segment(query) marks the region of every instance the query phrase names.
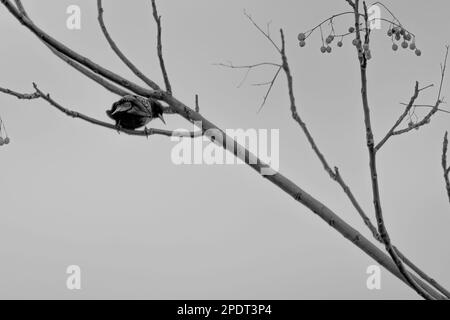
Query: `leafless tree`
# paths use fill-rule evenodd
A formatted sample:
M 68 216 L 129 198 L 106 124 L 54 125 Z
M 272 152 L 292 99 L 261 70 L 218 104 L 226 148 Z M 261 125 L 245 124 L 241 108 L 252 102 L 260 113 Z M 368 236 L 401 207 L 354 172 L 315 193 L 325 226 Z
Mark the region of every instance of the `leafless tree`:
M 436 101 L 422 120 L 409 123 L 405 129 L 398 129 L 414 108 L 420 107 L 414 103 L 421 92 L 431 86 L 420 88 L 417 81 L 411 99 L 405 106 L 405 110 L 380 142 L 376 143 L 372 130 L 369 101 L 367 95 L 367 69 L 371 54 L 368 48 L 370 41 L 369 17 L 365 3 L 361 6 L 359 0 L 345 0 L 351 7 L 351 11 L 332 16 L 299 38 L 301 45 L 315 30 L 320 29 L 324 23 L 332 22 L 336 17 L 349 14 L 354 17 L 354 28 L 346 34 L 332 36 L 343 37 L 353 35 L 361 76 L 361 92 L 372 189 L 376 227 L 361 206 L 337 167 L 331 166 L 317 144 L 298 110 L 294 90 L 294 80 L 290 67 L 286 50 L 286 41 L 284 32 L 280 28 L 280 41 L 274 40 L 270 34 L 256 23 L 250 15 L 246 13 L 248 19 L 274 48 L 279 55 L 280 61 L 276 63 L 266 63 L 241 66 L 230 64 L 222 64 L 222 66 L 247 70 L 247 74 L 253 69 L 263 65 L 273 66 L 276 70 L 271 81 L 259 85 L 268 87 L 262 106 L 266 101 L 276 80 L 284 73 L 286 77 L 292 117 L 302 130 L 314 152 L 330 177 L 339 185 L 369 229 L 377 242 L 383 244 L 388 254 L 346 222 L 336 213 L 282 174 L 267 175 L 261 174 L 268 166 L 248 150 L 242 148 L 221 129 L 201 115 L 197 95 L 194 109 L 175 98 L 163 54 L 162 39 L 162 19 L 158 12 L 155 0 L 151 0 L 152 10 L 157 30 L 156 41 L 159 62 L 164 81 L 164 88 L 142 73 L 120 50 L 110 35 L 104 22 L 102 0 L 97 0 L 99 24 L 111 48 L 133 73 L 145 83 L 145 88 L 88 59 L 47 34 L 44 30 L 38 27 L 28 15 L 20 0 L 0 0 L 3 5 L 21 24 L 35 35 L 58 57 L 75 69 L 107 90 L 121 96 L 132 94 L 161 101 L 166 105 L 164 113 L 179 116 L 191 123 L 202 123 L 201 132 L 181 133 L 169 130 L 162 130 L 153 128 L 141 130 L 127 130 L 69 109 L 60 104 L 34 84 L 34 93 L 21 93 L 5 88 L 0 88 L 3 93 L 15 96 L 20 99 L 42 99 L 68 116 L 86 121 L 92 124 L 138 136 L 161 135 L 167 136 L 178 135 L 194 138 L 200 136 L 206 136 L 234 154 L 272 183 L 294 198 L 299 203 L 305 206 L 377 262 L 426 299 L 450 299 L 450 292 L 425 273 L 396 248 L 391 241 L 384 221 L 380 196 L 376 160 L 377 154 L 386 142 L 396 135 L 404 134 L 428 124 L 431 117 L 440 111 L 442 87 L 444 80 L 448 51 L 448 46 L 442 72 L 438 96 Z M 445 136 L 442 161 L 448 190 L 450 195 L 446 157 L 448 140 Z M 392 14 L 394 19 L 389 21 L 396 30 L 406 30 Z M 325 52 L 330 50 L 325 46 Z

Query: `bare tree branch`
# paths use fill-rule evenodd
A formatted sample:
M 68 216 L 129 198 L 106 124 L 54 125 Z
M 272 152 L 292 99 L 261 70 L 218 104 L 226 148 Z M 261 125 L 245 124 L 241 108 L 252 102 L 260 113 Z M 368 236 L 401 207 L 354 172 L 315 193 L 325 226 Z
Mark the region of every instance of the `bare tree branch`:
M 0 87 L 0 92 L 5 93 L 5 94 L 17 97 L 19 99 L 33 100 L 34 99 L 40 98 L 40 95 L 36 92 L 30 94 L 26 93 L 21 93 L 5 88 Z
M 277 70 L 271 80 L 263 83 L 253 84 L 259 86 L 269 86 L 263 98 L 263 100 L 257 112 L 258 113 L 260 112 L 266 103 L 268 98 L 275 83 L 282 69 L 282 65 L 274 63 L 268 62 L 264 62 L 255 64 L 247 65 L 235 65 L 231 62 L 226 64 L 222 63 L 217 63 L 213 65 L 234 69 L 247 69 L 245 75 L 238 86 L 238 88 L 241 87 L 246 80 L 251 70 L 261 67 L 266 66 L 277 67 Z
M 0 87 L 0 92 L 17 97 L 19 99 L 24 99 L 31 100 L 40 98 L 46 101 L 51 105 L 68 116 L 81 119 L 92 124 L 128 134 L 134 136 L 142 136 L 147 137 L 153 135 L 161 135 L 169 137 L 173 136 L 180 137 L 188 137 L 193 138 L 202 136 L 201 132 L 194 132 L 172 131 L 153 128 L 146 128 L 143 130 L 130 130 L 90 117 L 79 112 L 74 111 L 64 107 L 53 99 L 49 95 L 42 92 L 34 82 L 33 86 L 36 91 L 30 94 L 26 93 L 21 93 L 8 89 Z
M 199 97 L 197 93 L 195 96 L 195 110 L 198 114 L 200 112 L 199 99 Z
M 89 70 L 73 60 L 56 50 L 52 47 L 43 41 L 42 41 L 49 49 L 52 53 L 85 76 L 96 82 L 107 90 L 120 96 L 130 95 L 131 93 L 119 87 L 112 84 L 100 76 Z M 29 17 L 22 4 L 21 0 L 15 0 L 16 5 L 20 13 L 24 15 L 25 17 L 29 18 Z
M 346 0 L 347 3 L 354 9 L 355 9 L 355 3 L 351 0 Z
M 399 250 L 394 246 L 394 249 L 400 258 L 405 264 L 406 265 L 418 275 L 428 283 L 430 284 L 440 292 L 446 297 L 450 300 L 450 292 L 445 288 L 441 285 L 434 279 L 429 276 L 411 261 Z
M 444 179 L 449 200 L 450 202 L 450 167 L 447 162 L 448 144 L 449 144 L 448 139 L 448 132 L 446 132 L 444 138 L 443 144 L 442 159 L 442 166 L 444 175 Z
M 167 72 L 163 56 L 162 49 L 162 35 L 161 16 L 158 15 L 157 7 L 156 5 L 156 1 L 152 0 L 152 5 L 153 15 L 155 22 L 157 26 L 157 49 L 160 66 L 163 76 L 167 93 L 171 95 L 172 93 L 172 89 Z
M 342 178 L 337 167 L 333 171 L 323 155 L 320 151 L 315 142 L 306 125 L 298 114 L 293 91 L 294 91 L 293 79 L 287 59 L 287 56 L 285 50 L 285 42 L 283 30 L 280 29 L 282 46 L 280 52 L 282 59 L 282 66 L 287 76 L 289 92 L 289 96 L 291 103 L 291 109 L 294 120 L 298 123 L 304 132 L 310 144 L 324 167 L 325 171 L 329 174 L 331 178 L 339 184 L 373 235 L 376 240 L 383 243 L 380 235 L 377 229 L 363 210 L 354 196 L 351 190 Z M 428 281 L 432 278 L 428 276 L 409 260 L 405 257 L 405 263 L 412 266 L 412 269 L 417 271 L 419 275 L 423 276 L 423 279 L 427 281 L 434 286 L 435 281 Z M 438 284 L 435 287 L 445 295 L 450 298 L 450 293 Z M 239 66 L 237 67 L 230 63 L 230 64 L 223 66 L 238 68 L 251 68 L 256 65 Z M 403 258 L 405 256 L 397 249 L 396 249 Z M 267 82 L 270 84 L 273 82 Z M 257 66 L 261 64 L 256 64 Z
M 442 90 L 445 77 L 446 70 L 449 51 L 449 46 L 446 46 L 446 51 L 444 61 L 441 67 L 441 75 L 440 84 L 438 92 L 437 99 L 435 105 L 431 106 L 430 105 L 431 109 L 425 116 L 422 120 L 415 123 L 410 122 L 407 128 L 400 130 L 396 130 L 397 128 L 414 106 L 414 103 L 420 91 L 429 88 L 430 86 L 424 88 L 419 90 L 416 82 L 416 87 L 415 92 L 409 103 L 407 105 L 404 112 L 394 126 L 388 133 L 384 139 L 377 145 L 376 150 L 377 152 L 390 137 L 407 133 L 415 129 L 417 130 L 421 127 L 426 125 L 430 123 L 432 117 L 439 111 L 447 112 L 438 108 L 443 103 L 442 96 Z
M 107 90 L 120 96 L 125 96 L 131 94 L 130 92 L 119 87 L 114 85 L 104 78 L 98 75 L 61 53 L 57 51 L 48 45 L 46 45 L 53 53 L 63 61 L 88 78 L 94 81 L 103 87 Z
M 376 151 L 377 151 L 387 142 L 389 138 L 393 136 L 393 134 L 396 129 L 403 121 L 410 111 L 414 104 L 414 103 L 418 96 L 420 91 L 419 90 L 419 83 L 416 81 L 414 93 L 404 111 L 396 122 L 383 139 L 376 145 L 375 150 Z
M 266 103 L 268 98 L 275 83 L 277 78 L 280 73 L 282 69 L 282 67 L 280 67 L 275 74 L 273 78 L 269 84 L 269 87 L 263 99 L 263 101 L 260 107 L 257 112 L 258 113 L 260 112 Z
M 418 104 L 414 104 L 413 107 L 414 108 L 435 108 L 435 106 L 433 105 Z M 444 109 L 438 108 L 438 111 L 441 112 L 445 113 L 450 114 L 450 111 Z M 401 105 L 406 106 L 408 105 L 405 103 L 400 103 Z
M 377 229 L 373 224 L 356 199 L 349 187 L 342 178 L 338 168 L 336 166 L 333 171 L 324 156 L 319 149 L 306 125 L 297 112 L 296 102 L 295 101 L 293 79 L 288 62 L 285 50 L 285 41 L 283 32 L 281 29 L 282 45 L 281 53 L 283 61 L 283 67 L 287 76 L 288 82 L 289 93 L 291 104 L 292 117 L 297 122 L 304 132 L 309 142 L 324 168 L 331 178 L 339 184 L 366 225 L 369 229 L 376 240 L 383 243 L 380 235 Z M 449 298 L 450 298 L 450 292 L 448 291 L 409 260 L 395 247 L 396 252 L 405 263 L 422 278 Z
M 253 19 L 244 9 L 244 14 L 251 22 L 260 32 L 261 34 L 265 36 L 277 51 L 279 53 L 281 52 L 280 48 L 278 46 L 271 37 L 269 33 L 268 32 L 266 33 Z
M 151 88 L 155 90 L 160 90 L 160 87 L 154 82 L 142 73 L 127 57 L 123 54 L 114 41 L 111 37 L 105 25 L 103 15 L 104 10 L 102 4 L 102 0 L 97 0 L 98 17 L 98 21 L 102 31 L 109 44 L 112 49 L 116 54 L 134 74 L 147 84 Z
M 364 120 L 366 132 L 366 138 L 369 157 L 369 164 L 372 186 L 373 200 L 378 229 L 380 235 L 387 251 L 396 265 L 400 272 L 405 278 L 410 285 L 419 295 L 428 300 L 434 300 L 434 297 L 425 290 L 412 278 L 410 273 L 405 268 L 402 261 L 393 247 L 384 219 L 381 202 L 376 161 L 376 152 L 372 128 L 369 103 L 368 98 L 367 75 L 367 58 L 363 55 L 361 56 L 359 52 L 359 48 L 357 48 L 358 54 L 358 59 L 360 63 L 361 85 L 361 92 L 364 116 Z M 358 28 L 360 22 L 359 7 L 359 0 L 355 0 L 355 17 L 356 37 L 357 41 L 361 41 L 361 32 Z M 367 6 L 364 1 L 364 7 L 365 15 L 364 19 L 367 27 L 368 21 Z M 369 30 L 367 30 L 364 43 L 369 43 Z
M 156 99 L 161 99 L 161 92 L 157 91 L 149 90 L 138 85 L 93 62 L 89 59 L 72 50 L 46 33 L 35 25 L 26 15 L 18 11 L 18 9 L 8 0 L 0 0 L 0 1 L 18 21 L 44 42 L 52 47 L 59 52 L 74 60 L 94 72 L 99 74 L 109 80 L 139 95 Z

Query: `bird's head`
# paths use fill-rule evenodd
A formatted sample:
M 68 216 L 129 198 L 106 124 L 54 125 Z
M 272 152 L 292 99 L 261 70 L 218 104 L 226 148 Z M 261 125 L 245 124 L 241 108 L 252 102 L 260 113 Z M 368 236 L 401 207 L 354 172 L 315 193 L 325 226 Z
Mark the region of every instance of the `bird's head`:
M 163 105 L 158 101 L 154 100 L 152 100 L 151 103 L 152 109 L 152 113 L 154 118 L 158 117 L 165 125 L 166 123 L 163 117 L 164 109 Z

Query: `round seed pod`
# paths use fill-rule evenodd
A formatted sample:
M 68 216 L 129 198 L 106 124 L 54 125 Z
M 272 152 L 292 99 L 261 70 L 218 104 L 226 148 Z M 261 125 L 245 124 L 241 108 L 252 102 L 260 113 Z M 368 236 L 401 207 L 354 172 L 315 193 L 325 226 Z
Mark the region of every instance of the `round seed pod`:
M 306 39 L 306 35 L 304 33 L 300 33 L 298 36 L 298 40 L 300 41 L 304 41 Z
M 398 45 L 394 43 L 392 46 L 392 50 L 395 51 L 399 50 L 398 49 Z

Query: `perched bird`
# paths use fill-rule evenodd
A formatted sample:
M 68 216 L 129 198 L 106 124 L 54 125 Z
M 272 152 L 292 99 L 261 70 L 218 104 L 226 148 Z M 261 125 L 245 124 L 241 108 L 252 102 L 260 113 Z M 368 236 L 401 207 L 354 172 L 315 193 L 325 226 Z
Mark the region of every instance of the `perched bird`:
M 147 99 L 139 96 L 127 95 L 112 105 L 111 109 L 106 111 L 106 114 L 112 119 L 116 121 L 116 126 L 119 128 L 134 130 L 148 124 L 153 118 L 159 118 L 165 125 L 165 121 L 163 117 L 163 107 L 160 102 L 152 99 Z

